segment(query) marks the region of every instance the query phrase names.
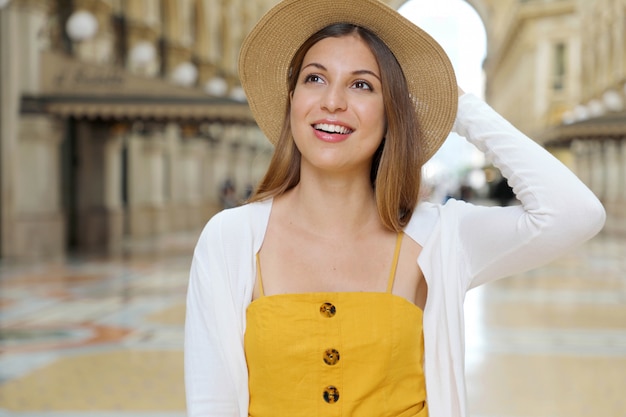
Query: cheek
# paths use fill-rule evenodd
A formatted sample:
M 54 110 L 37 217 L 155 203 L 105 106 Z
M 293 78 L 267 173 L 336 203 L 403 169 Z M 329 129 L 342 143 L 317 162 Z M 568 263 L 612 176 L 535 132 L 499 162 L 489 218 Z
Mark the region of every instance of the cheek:
M 289 113 L 289 120 L 291 133 L 292 137 L 295 142 L 297 147 L 299 148 L 298 144 L 302 129 L 301 125 L 302 123 L 303 115 L 301 112 L 301 108 L 298 104 L 297 100 L 292 100 Z
M 381 96 L 377 97 L 370 97 L 366 99 L 356 100 L 353 103 L 354 108 L 358 108 L 359 113 L 363 114 L 368 116 L 373 123 L 374 120 L 378 121 L 385 118 L 384 104 Z
M 369 106 L 363 109 L 362 114 L 366 121 L 370 124 L 370 128 L 375 130 L 380 133 L 382 138 L 386 130 L 387 123 L 383 105 L 380 104 Z
M 308 103 L 305 96 L 301 94 L 298 94 L 297 89 L 291 96 L 291 101 L 289 114 L 292 133 L 296 131 L 303 128 L 303 123 L 306 119 L 307 113 L 310 108 L 310 103 Z
M 383 105 L 381 105 L 380 108 L 377 113 L 378 114 L 378 118 L 380 125 L 380 133 L 381 137 L 386 135 L 387 133 L 387 116 L 385 113 L 385 109 Z

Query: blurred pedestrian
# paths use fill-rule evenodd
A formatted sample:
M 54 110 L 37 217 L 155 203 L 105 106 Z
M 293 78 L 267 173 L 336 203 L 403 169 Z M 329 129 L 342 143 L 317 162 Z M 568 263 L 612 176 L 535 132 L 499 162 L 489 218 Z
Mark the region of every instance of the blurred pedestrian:
M 222 205 L 224 209 L 232 208 L 237 206 L 237 198 L 235 186 L 233 181 L 228 178 L 224 182 L 220 190 L 220 198 Z
M 288 0 L 280 2 L 261 19 L 243 43 L 239 67 L 240 77 L 256 121 L 276 148 L 272 161 L 249 204 L 217 214 L 208 222 L 195 248 L 188 293 L 185 352 L 187 402 L 190 416 L 419 416 L 454 417 L 467 415 L 464 375 L 463 302 L 467 289 L 543 264 L 596 234 L 604 222 L 604 211 L 598 200 L 568 169 L 475 96 L 458 89 L 452 65 L 441 47 L 427 34 L 378 0 Z M 492 159 L 517 192 L 521 206 L 483 207 L 452 199 L 441 205 L 418 201 L 422 165 L 435 153 L 452 130 L 465 137 Z
M 507 206 L 515 202 L 516 197 L 514 192 L 511 187 L 510 187 L 506 178 L 500 178 L 493 187 L 490 197 L 496 201 L 499 205 L 503 206 Z

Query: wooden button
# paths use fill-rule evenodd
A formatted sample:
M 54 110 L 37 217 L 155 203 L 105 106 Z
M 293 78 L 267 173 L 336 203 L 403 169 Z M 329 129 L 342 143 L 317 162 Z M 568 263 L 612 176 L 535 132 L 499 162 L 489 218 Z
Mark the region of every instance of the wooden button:
M 323 397 L 326 402 L 330 404 L 335 403 L 339 400 L 339 392 L 337 388 L 331 385 L 331 386 L 326 387 L 323 393 Z
M 340 357 L 339 353 L 337 350 L 333 349 L 327 349 L 324 353 L 323 358 L 324 362 L 328 365 L 334 365 L 339 361 Z
M 320 307 L 320 313 L 325 317 L 329 318 L 333 317 L 336 313 L 336 308 L 333 304 L 326 302 L 327 303 L 323 303 Z

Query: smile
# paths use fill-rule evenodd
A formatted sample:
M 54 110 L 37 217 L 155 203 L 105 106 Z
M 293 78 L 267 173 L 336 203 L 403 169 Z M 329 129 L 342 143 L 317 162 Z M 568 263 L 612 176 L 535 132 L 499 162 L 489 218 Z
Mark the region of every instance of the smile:
M 319 131 L 334 134 L 349 134 L 353 132 L 353 130 L 344 126 L 333 124 L 321 123 L 313 124 L 313 128 Z

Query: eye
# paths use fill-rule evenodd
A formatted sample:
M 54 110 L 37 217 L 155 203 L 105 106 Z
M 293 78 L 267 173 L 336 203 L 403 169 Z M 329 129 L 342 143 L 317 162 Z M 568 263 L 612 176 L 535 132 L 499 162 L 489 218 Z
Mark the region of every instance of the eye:
M 359 81 L 355 81 L 353 85 L 353 88 L 357 89 L 366 90 L 373 90 L 372 86 L 367 82 L 363 80 L 357 80 Z
M 321 83 L 324 81 L 323 80 L 320 75 L 314 74 L 309 74 L 304 77 L 304 83 Z

